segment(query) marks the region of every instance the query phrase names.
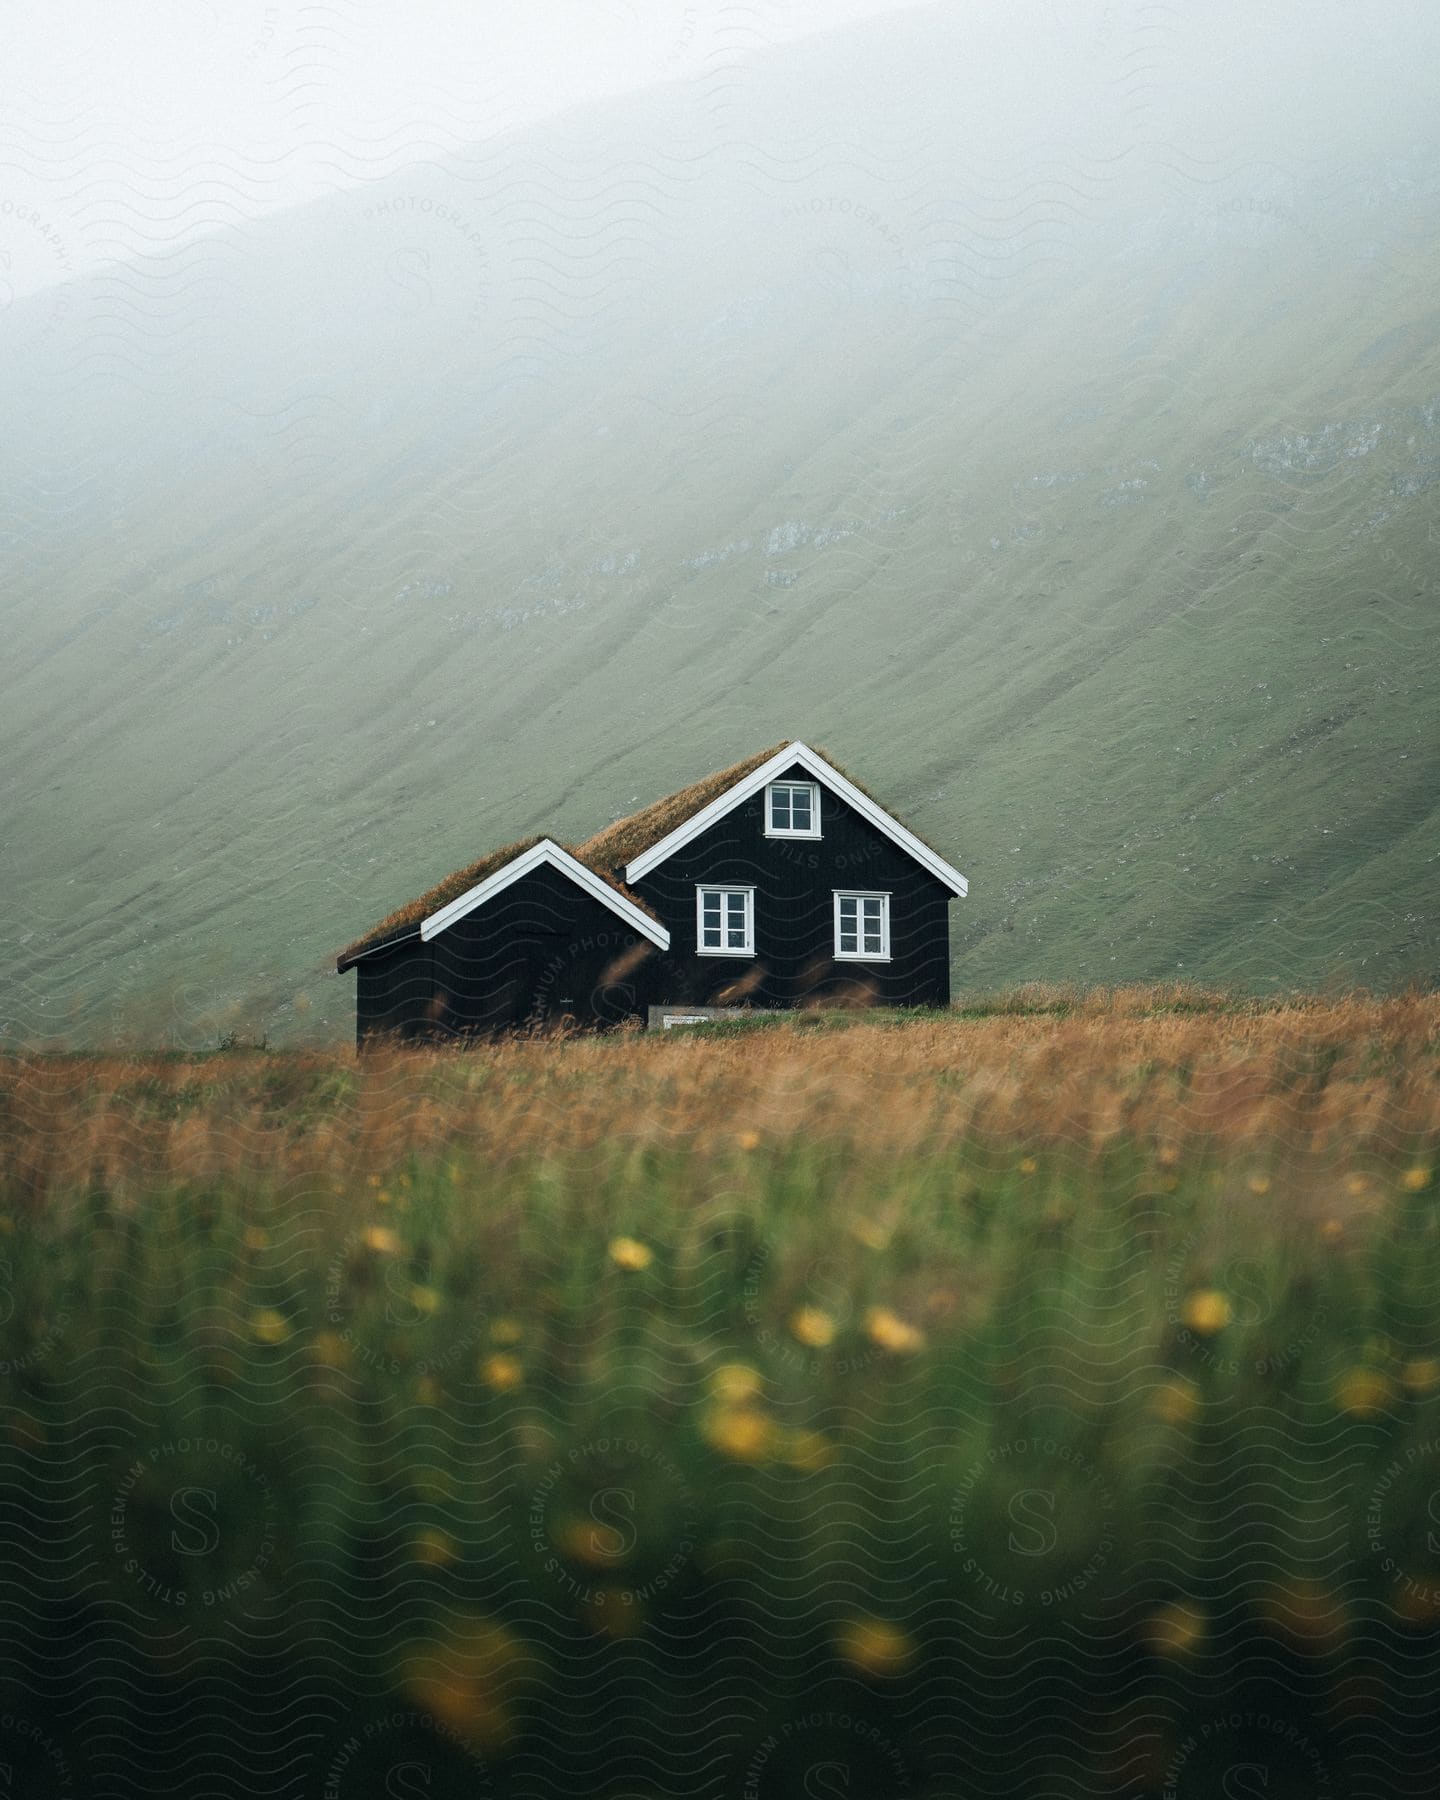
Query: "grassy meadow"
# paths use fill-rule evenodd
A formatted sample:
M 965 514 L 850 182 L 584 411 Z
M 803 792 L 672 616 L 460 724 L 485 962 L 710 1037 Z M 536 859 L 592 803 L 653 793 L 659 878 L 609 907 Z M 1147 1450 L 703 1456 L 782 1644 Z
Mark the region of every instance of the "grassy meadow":
M 1251 1001 L 1177 988 L 1023 993 L 950 1015 L 802 1015 L 751 1026 L 494 1043 L 471 1050 L 9 1057 L 0 1063 L 0 1497 L 9 1617 L 0 1692 L 17 1792 L 673 1796 L 1374 1795 L 1422 1791 L 1440 1649 L 1439 997 Z

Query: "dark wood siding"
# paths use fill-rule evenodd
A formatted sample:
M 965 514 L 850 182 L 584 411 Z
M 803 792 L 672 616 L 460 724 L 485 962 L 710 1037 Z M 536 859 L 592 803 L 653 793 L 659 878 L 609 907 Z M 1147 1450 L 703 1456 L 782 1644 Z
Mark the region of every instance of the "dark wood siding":
M 433 993 L 430 947 L 417 938 L 357 963 L 357 1042 L 376 1032 L 411 1036 L 425 1029 Z
M 357 1025 L 359 1042 L 375 1031 L 444 1038 L 556 1023 L 567 1016 L 582 1024 L 614 1024 L 631 1015 L 644 1016 L 654 946 L 558 870 L 545 865 L 519 880 L 424 945 L 414 940 L 379 957 L 361 961 Z
M 764 790 L 740 805 L 634 885 L 672 933 L 671 953 L 653 970 L 656 1003 L 736 1004 L 785 1007 L 809 1002 L 847 1000 L 877 1004 L 944 1006 L 949 1004 L 949 889 L 849 806 L 822 787 L 820 839 L 766 837 Z M 755 957 L 701 956 L 697 946 L 696 887 L 707 883 L 755 887 Z M 855 961 L 834 959 L 834 894 L 838 889 L 890 893 L 890 961 Z M 811 779 L 797 766 L 792 779 Z

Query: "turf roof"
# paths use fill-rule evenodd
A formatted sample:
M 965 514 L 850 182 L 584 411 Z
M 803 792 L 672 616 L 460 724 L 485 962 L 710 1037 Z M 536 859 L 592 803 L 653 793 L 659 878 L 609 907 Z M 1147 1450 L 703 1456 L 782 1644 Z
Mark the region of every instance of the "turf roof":
M 570 853 L 609 883 L 617 892 L 654 918 L 653 908 L 623 884 L 619 871 L 793 742 L 785 740 L 715 772 L 607 826 L 577 846 L 568 846 Z M 544 839 L 542 833 L 497 848 L 448 876 L 417 897 L 394 910 L 340 953 L 337 964 L 341 972 L 367 951 L 413 927 Z M 877 798 L 818 746 L 815 753 L 871 799 Z
M 543 834 L 536 834 L 491 851 L 441 880 L 422 894 L 398 907 L 340 952 L 337 962 L 341 973 L 355 959 L 387 938 L 403 933 L 406 927 L 417 926 L 427 917 L 500 869 L 513 859 L 542 841 Z
M 788 739 L 744 759 L 607 826 L 575 848 L 574 855 L 600 873 L 618 872 L 795 741 Z M 903 825 L 899 816 L 822 748 L 815 745 L 813 753 Z
M 786 748 L 784 741 L 718 771 L 611 824 L 578 846 L 575 853 L 579 859 L 597 870 L 620 870 L 723 794 L 729 788 Z

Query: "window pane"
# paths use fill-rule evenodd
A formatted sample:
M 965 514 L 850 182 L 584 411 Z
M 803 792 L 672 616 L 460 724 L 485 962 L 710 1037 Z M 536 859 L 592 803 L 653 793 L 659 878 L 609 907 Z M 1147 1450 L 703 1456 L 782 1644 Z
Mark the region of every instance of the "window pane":
M 857 936 L 853 930 L 842 930 L 839 941 L 839 947 L 842 954 L 856 954 L 858 950 Z
M 791 804 L 791 814 L 792 828 L 798 831 L 811 829 L 811 791 L 807 789 L 794 789 Z
M 772 790 L 771 797 L 772 806 L 771 821 L 772 829 L 789 829 L 791 824 L 790 801 L 790 790 L 777 787 Z
M 839 914 L 843 925 L 853 925 L 856 919 L 857 901 L 854 896 L 841 896 L 839 902 Z

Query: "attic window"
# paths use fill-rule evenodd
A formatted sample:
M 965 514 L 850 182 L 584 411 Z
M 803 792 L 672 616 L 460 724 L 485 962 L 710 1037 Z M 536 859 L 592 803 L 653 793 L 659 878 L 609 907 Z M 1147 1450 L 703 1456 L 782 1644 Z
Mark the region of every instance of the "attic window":
M 772 836 L 820 838 L 820 797 L 818 784 L 810 782 L 776 782 L 767 787 L 766 835 Z
M 703 955 L 754 955 L 754 891 L 752 887 L 734 888 L 697 886 L 697 951 Z
M 836 891 L 835 896 L 835 958 L 873 961 L 890 959 L 890 895 L 886 893 Z

